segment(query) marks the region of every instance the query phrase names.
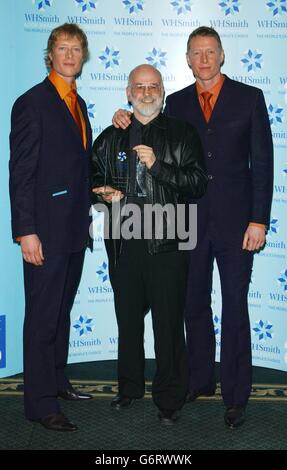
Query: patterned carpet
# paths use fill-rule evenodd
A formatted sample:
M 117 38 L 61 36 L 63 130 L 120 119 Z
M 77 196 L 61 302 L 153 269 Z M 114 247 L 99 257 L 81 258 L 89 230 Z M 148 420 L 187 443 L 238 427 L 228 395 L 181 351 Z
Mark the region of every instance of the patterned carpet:
M 23 418 L 23 383 L 21 375 L 0 380 L 0 449 L 20 450 L 89 450 L 97 453 L 101 450 L 125 451 L 138 450 L 160 451 L 181 450 L 191 451 L 200 450 L 287 450 L 287 381 L 280 385 L 274 382 L 275 378 L 286 379 L 286 373 L 266 372 L 270 379 L 267 383 L 257 383 L 253 385 L 252 395 L 247 409 L 245 425 L 235 430 L 230 430 L 223 423 L 224 408 L 218 387 L 215 397 L 201 398 L 183 408 L 180 419 L 176 425 L 168 427 L 161 425 L 157 418 L 157 410 L 151 399 L 151 382 L 147 383 L 145 399 L 137 401 L 131 409 L 118 411 L 111 409 L 110 401 L 117 391 L 116 380 L 87 380 L 88 370 L 84 372 L 77 364 L 70 367 L 70 376 L 75 378 L 71 381 L 75 387 L 93 395 L 95 399 L 83 402 L 61 402 L 62 411 L 79 426 L 79 431 L 72 433 L 57 433 L 45 430 L 41 425 L 29 422 Z M 110 379 L 114 372 L 104 374 Z M 267 375 L 260 372 L 263 379 Z M 77 373 L 80 379 L 75 379 Z

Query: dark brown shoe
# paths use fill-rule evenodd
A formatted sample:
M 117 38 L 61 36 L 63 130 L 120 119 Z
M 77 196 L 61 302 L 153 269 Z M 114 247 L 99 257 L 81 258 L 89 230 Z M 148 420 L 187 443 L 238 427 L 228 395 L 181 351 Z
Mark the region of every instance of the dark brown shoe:
M 70 432 L 74 432 L 78 430 L 78 427 L 69 421 L 67 417 L 61 413 L 55 413 L 46 416 L 38 420 L 39 423 L 43 425 L 46 429 L 55 431 Z
M 231 429 L 236 428 L 240 426 L 244 423 L 245 419 L 245 408 L 246 407 L 242 406 L 235 405 L 231 407 L 227 407 L 224 416 L 224 420 L 226 425 Z
M 134 404 L 137 399 L 135 398 L 128 397 L 123 395 L 116 395 L 111 402 L 111 407 L 114 409 L 120 410 L 121 409 L 125 409 L 130 407 Z
M 169 426 L 172 425 L 174 425 L 179 418 L 177 411 L 173 410 L 160 410 L 158 414 L 158 417 L 161 424 Z

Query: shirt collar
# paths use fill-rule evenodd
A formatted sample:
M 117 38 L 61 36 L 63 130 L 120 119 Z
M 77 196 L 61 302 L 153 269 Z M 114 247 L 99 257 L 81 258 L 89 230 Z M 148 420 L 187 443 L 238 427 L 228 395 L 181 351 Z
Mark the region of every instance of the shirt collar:
M 75 79 L 70 86 L 54 69 L 52 69 L 48 77 L 52 84 L 54 85 L 62 100 L 64 100 L 71 90 L 75 90 L 76 92 L 76 84 Z
M 198 82 L 196 82 L 196 89 L 199 96 L 202 92 L 207 91 L 211 93 L 212 95 L 217 96 L 218 96 L 222 86 L 225 79 L 225 75 L 221 74 L 220 75 L 219 79 L 217 82 L 211 89 L 207 90 L 206 90 L 200 86 Z
M 146 128 L 150 126 L 150 125 L 154 125 L 160 128 L 165 128 L 166 126 L 165 127 L 164 117 L 162 112 L 160 112 L 155 118 L 146 124 L 145 125 L 141 123 L 133 116 L 132 121 L 135 121 L 135 125 L 139 126 L 140 125 L 144 128 Z M 140 124 L 137 124 L 138 123 Z

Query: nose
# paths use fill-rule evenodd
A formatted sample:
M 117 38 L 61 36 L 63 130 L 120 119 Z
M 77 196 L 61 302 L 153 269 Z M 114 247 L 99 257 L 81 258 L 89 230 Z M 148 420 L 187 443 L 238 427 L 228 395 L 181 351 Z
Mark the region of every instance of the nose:
M 66 50 L 66 56 L 68 57 L 72 57 L 73 53 L 72 49 L 68 48 Z
M 206 52 L 202 52 L 201 57 L 201 62 L 206 63 L 207 63 L 208 59 Z
M 149 86 L 145 86 L 144 91 L 144 96 L 149 96 L 151 94 L 151 90 Z

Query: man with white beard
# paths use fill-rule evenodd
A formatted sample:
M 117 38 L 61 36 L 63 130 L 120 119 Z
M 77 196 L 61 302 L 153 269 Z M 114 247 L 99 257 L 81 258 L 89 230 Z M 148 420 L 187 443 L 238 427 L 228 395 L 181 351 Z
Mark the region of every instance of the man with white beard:
M 160 72 L 152 66 L 145 64 L 137 67 L 131 71 L 126 92 L 134 111 L 131 125 L 125 130 L 109 126 L 94 142 L 92 160 L 92 184 L 94 194 L 108 205 L 113 216 L 113 205 L 120 202 L 126 208 L 136 207 L 140 215 L 126 231 L 121 230 L 121 237 L 116 239 L 114 230 L 112 237 L 105 240 L 109 261 L 109 272 L 114 294 L 115 308 L 119 331 L 118 354 L 118 372 L 119 392 L 110 405 L 117 410 L 128 408 L 144 395 L 145 389 L 144 366 L 144 315 L 151 308 L 155 345 L 156 371 L 152 387 L 153 400 L 159 410 L 158 417 L 162 424 L 174 424 L 185 401 L 188 385 L 188 376 L 183 323 L 189 252 L 180 250 L 178 233 L 170 234 L 170 215 L 164 214 L 160 234 L 156 230 L 156 213 L 150 229 L 146 230 L 146 215 L 150 206 L 171 207 L 175 215 L 180 205 L 186 207 L 189 198 L 200 198 L 206 191 L 207 179 L 204 170 L 200 140 L 194 128 L 186 123 L 164 116 L 161 112 L 164 95 L 164 89 Z M 119 220 L 122 229 L 128 219 L 122 216 Z

